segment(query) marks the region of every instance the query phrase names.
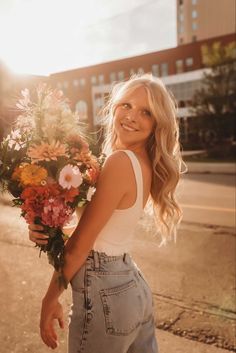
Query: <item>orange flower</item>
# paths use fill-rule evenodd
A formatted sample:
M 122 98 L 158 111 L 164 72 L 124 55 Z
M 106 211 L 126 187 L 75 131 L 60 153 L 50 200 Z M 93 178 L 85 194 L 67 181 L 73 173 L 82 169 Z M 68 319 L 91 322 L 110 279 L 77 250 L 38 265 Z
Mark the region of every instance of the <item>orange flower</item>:
M 17 166 L 14 170 L 13 175 L 12 173 L 12 178 L 13 180 L 17 180 L 19 181 L 21 177 L 21 175 L 23 168 L 24 167 L 20 166 L 18 168 Z
M 36 165 L 32 165 L 28 164 L 22 168 L 22 170 L 20 173 L 20 180 L 23 185 L 40 185 L 42 181 L 46 179 L 48 174 L 46 169 Z
M 67 156 L 67 146 L 63 144 L 62 144 L 58 141 L 53 141 L 51 144 L 42 142 L 40 145 L 34 145 L 29 148 L 27 154 L 33 161 L 33 162 L 44 161 L 57 160 L 57 158 L 63 156 Z

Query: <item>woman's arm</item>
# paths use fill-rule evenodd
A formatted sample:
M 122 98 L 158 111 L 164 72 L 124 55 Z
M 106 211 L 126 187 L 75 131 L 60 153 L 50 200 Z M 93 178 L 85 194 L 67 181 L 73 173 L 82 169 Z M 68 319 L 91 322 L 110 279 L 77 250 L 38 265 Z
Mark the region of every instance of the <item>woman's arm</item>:
M 117 207 L 119 203 L 128 191 L 132 175 L 132 168 L 127 156 L 124 153 L 117 151 L 108 158 L 101 172 L 97 186 L 97 189 L 91 201 L 87 206 L 77 227 L 68 241 L 65 248 L 65 264 L 63 268 L 63 274 L 66 281 L 69 282 L 85 262 L 89 253 L 92 248 L 97 236 L 112 214 Z M 58 287 L 58 273 L 54 272 L 53 276 L 46 294 L 43 300 L 41 319 L 41 335 L 44 342 L 52 348 L 56 348 L 56 342 L 57 338 L 53 326 L 53 322 L 56 317 L 61 327 L 63 326 L 63 320 L 61 314 L 61 309 L 58 302 L 58 299 L 64 289 Z

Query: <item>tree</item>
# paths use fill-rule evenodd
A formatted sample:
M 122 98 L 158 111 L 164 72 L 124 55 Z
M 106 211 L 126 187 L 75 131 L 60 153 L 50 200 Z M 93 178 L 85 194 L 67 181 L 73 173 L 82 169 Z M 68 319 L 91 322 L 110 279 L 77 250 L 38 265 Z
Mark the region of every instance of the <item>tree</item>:
M 236 113 L 236 41 L 224 46 L 219 42 L 215 42 L 211 47 L 206 45 L 202 46 L 202 60 L 206 68 L 203 77 L 201 89 L 196 92 L 193 101 L 193 112 L 198 122 L 198 128 L 203 137 L 202 140 L 206 148 L 212 147 L 220 142 L 236 140 L 234 120 Z

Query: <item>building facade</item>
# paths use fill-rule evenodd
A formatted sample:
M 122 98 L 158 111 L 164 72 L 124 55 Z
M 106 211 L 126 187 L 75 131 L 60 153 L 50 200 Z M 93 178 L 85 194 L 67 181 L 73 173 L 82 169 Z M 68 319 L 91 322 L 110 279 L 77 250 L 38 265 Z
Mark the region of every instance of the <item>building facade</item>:
M 236 32 L 236 0 L 176 0 L 177 16 L 177 39 L 178 45 L 186 44 L 192 42 L 214 37 L 221 36 Z
M 113 84 L 128 78 L 134 74 L 149 73 L 161 78 L 168 88 L 174 95 L 178 103 L 179 109 L 179 116 L 185 120 L 190 116 L 189 106 L 191 106 L 191 100 L 196 89 L 200 88 L 203 71 L 205 68 L 202 58 L 201 49 L 203 45 L 211 45 L 215 42 L 220 42 L 224 45 L 234 41 L 234 34 L 223 36 L 204 40 L 183 45 L 165 50 L 120 60 L 100 64 L 69 71 L 52 74 L 49 79 L 52 86 L 62 89 L 66 96 L 70 99 L 72 107 L 78 111 L 82 121 L 88 123 L 90 129 L 94 129 L 100 124 L 101 120 L 100 112 L 104 104 Z

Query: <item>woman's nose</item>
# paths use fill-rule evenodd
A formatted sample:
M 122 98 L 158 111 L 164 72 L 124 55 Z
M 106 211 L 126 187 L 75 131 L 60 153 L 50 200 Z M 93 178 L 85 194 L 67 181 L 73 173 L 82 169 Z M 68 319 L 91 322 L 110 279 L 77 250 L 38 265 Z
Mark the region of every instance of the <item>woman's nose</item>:
M 137 115 L 135 111 L 134 110 L 130 110 L 126 116 L 127 120 L 131 121 L 135 121 L 137 117 Z

